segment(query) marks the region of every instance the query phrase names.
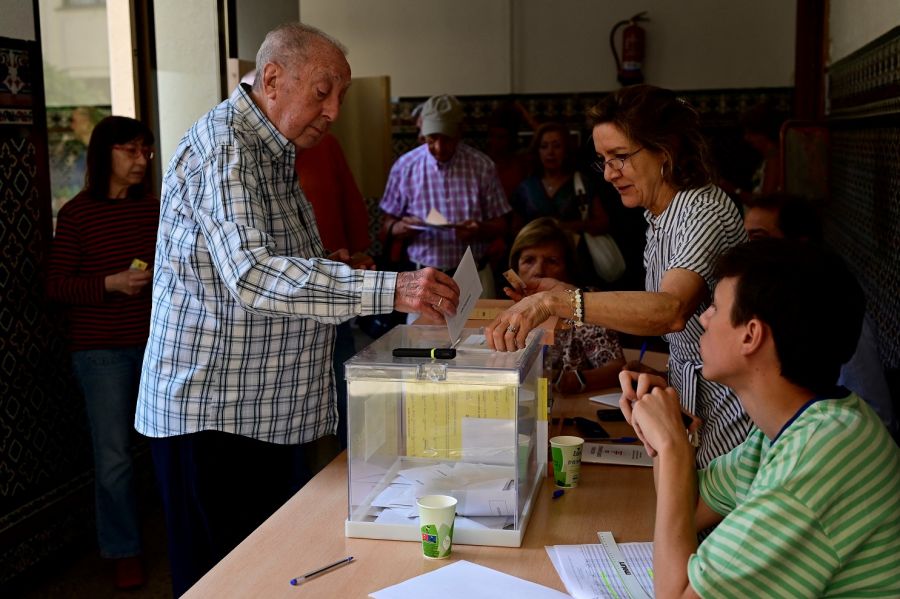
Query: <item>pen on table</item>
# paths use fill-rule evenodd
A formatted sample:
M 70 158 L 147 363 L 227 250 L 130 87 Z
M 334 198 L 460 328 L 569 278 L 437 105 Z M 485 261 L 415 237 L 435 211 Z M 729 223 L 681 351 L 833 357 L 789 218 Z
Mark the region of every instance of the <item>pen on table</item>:
M 627 436 L 625 437 L 611 438 L 602 440 L 603 443 L 634 443 L 640 440 L 636 437 Z
M 638 361 L 638 363 L 642 363 L 642 361 L 647 349 L 647 339 L 643 340 L 641 346 Z
M 394 357 L 415 357 L 437 359 L 453 359 L 456 355 L 456 349 L 452 348 L 395 348 L 392 353 Z
M 346 563 L 350 563 L 354 559 L 353 556 L 349 556 L 333 563 L 307 573 L 290 581 L 290 584 L 295 586 L 299 585 L 312 577 L 328 572 Z
M 559 489 L 556 490 L 554 490 L 552 495 L 552 499 L 556 499 L 563 495 L 565 490 Z

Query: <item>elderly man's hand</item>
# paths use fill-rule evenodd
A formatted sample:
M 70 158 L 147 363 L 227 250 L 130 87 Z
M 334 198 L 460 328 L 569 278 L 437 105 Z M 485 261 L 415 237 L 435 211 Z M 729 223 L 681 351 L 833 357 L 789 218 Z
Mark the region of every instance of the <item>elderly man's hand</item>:
M 422 232 L 421 227 L 424 223 L 422 219 L 412 216 L 407 216 L 394 221 L 390 226 L 390 232 L 393 237 L 400 238 L 408 238 L 416 236 Z
M 452 316 L 456 314 L 456 310 L 459 299 L 459 288 L 455 281 L 445 274 L 433 268 L 427 268 L 417 271 L 398 273 L 395 291 L 394 308 L 400 312 L 413 313 L 421 313 L 432 319 L 443 320 L 444 316 Z

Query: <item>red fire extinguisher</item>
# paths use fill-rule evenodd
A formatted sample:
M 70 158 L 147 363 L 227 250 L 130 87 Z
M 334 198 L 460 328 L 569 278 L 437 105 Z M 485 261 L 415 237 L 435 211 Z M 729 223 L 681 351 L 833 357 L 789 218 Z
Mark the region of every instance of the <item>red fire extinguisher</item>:
M 621 21 L 615 24 L 610 33 L 610 46 L 617 65 L 617 79 L 623 86 L 636 84 L 644 82 L 642 71 L 645 52 L 645 31 L 639 26 L 639 22 L 649 20 L 646 11 L 635 15 L 629 19 Z M 623 32 L 622 50 L 621 61 L 617 51 L 615 41 L 615 36 L 618 29 L 627 25 Z

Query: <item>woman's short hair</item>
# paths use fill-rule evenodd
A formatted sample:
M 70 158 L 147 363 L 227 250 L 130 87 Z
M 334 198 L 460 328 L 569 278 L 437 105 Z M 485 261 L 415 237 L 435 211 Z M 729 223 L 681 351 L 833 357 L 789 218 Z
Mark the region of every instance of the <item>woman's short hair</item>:
M 709 183 L 714 179 L 708 155 L 708 146 L 700 128 L 700 118 L 695 109 L 678 97 L 673 91 L 649 85 L 635 85 L 622 88 L 610 94 L 589 110 L 587 116 L 591 128 L 607 123 L 614 125 L 626 136 L 640 147 L 662 153 L 666 158 L 662 173 L 665 180 L 677 189 L 688 189 L 700 187 Z
M 109 186 L 112 173 L 112 154 L 113 146 L 138 141 L 145 146 L 152 146 L 155 142 L 154 135 L 146 125 L 139 121 L 128 117 L 110 116 L 101 120 L 92 131 L 87 153 L 84 191 L 98 199 L 107 199 L 109 195 Z M 146 175 L 143 184 L 131 186 L 128 191 L 128 197 L 139 197 L 147 192 L 147 179 Z
M 553 122 L 547 122 L 538 127 L 533 136 L 532 141 L 529 147 L 529 154 L 531 161 L 532 172 L 538 174 L 543 174 L 543 166 L 540 159 L 540 146 L 544 136 L 548 133 L 553 132 L 559 133 L 563 141 L 564 156 L 562 164 L 563 171 L 568 172 L 573 172 L 575 168 L 576 151 L 573 138 L 569 129 L 564 124 Z
M 549 244 L 558 244 L 563 250 L 565 268 L 568 281 L 574 283 L 578 276 L 576 249 L 572 234 L 562 228 L 558 220 L 551 217 L 541 217 L 530 222 L 521 229 L 513 242 L 510 252 L 510 268 L 518 271 L 518 263 L 523 251 L 532 247 Z

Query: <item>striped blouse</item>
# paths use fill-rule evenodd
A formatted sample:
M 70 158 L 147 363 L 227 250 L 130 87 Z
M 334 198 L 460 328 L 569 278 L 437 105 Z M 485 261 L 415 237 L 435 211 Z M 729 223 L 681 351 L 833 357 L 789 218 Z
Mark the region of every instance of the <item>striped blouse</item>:
M 657 217 L 646 211 L 645 216 L 649 223 L 644 257 L 646 291 L 658 292 L 664 273 L 672 269 L 679 268 L 695 272 L 705 280 L 711 296 L 715 284 L 713 273 L 715 262 L 722 252 L 747 240 L 740 215 L 735 205 L 723 191 L 713 184 L 701 188 L 678 192 L 666 210 Z M 669 375 L 671 385 L 678 391 L 683 407 L 704 420 L 696 463 L 701 467 L 743 442 L 750 428 L 750 422 L 733 391 L 727 387 L 706 380 L 701 376 L 702 364 L 699 352 L 699 339 L 703 331 L 698 318 L 707 309 L 708 301 L 703 300 L 682 331 L 664 335 L 670 346 Z
M 100 200 L 82 192 L 64 205 L 58 214 L 57 227 L 48 265 L 46 288 L 48 298 L 65 306 L 67 319 L 69 347 L 73 351 L 141 346 L 147 341 L 151 304 L 150 286 L 132 297 L 123 293 L 105 291 L 105 277 L 128 269 L 134 259 L 140 259 L 152 268 L 159 213 L 159 201 L 154 197 Z
M 877 416 L 855 393 L 839 399 L 820 399 L 809 404 L 771 443 L 759 429 L 754 429 L 745 443 L 729 454 L 713 461 L 699 476 L 700 495 L 711 508 L 726 517 L 689 559 L 688 574 L 692 586 L 702 597 L 900 597 L 900 451 Z

